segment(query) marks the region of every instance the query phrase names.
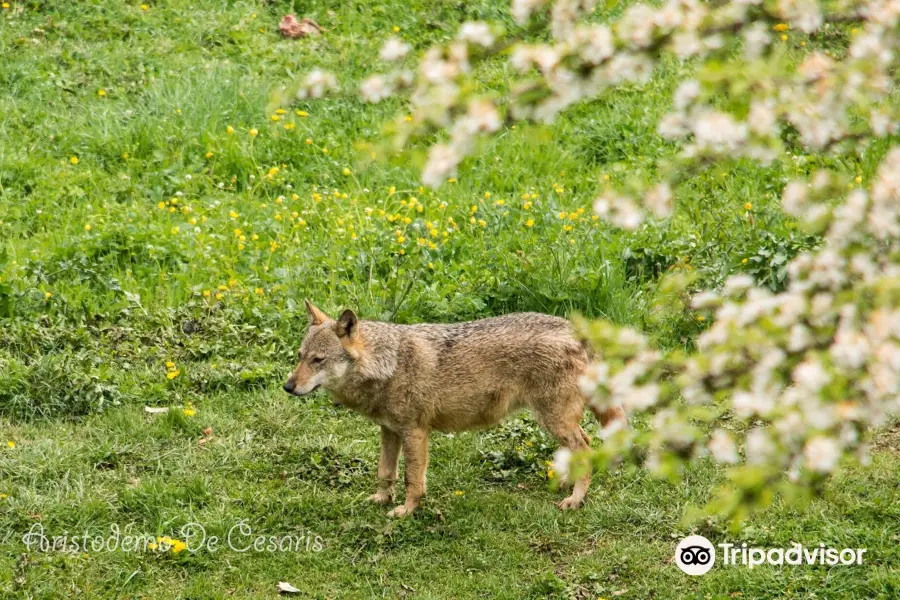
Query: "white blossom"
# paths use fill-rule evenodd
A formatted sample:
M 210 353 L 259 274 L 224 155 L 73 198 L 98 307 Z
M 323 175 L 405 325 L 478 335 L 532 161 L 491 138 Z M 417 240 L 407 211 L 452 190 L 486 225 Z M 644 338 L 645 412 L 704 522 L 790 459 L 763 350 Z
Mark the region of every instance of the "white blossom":
M 461 27 L 457 36 L 459 40 L 486 47 L 493 45 L 495 38 L 488 24 L 483 22 L 466 22 Z
M 319 98 L 323 97 L 326 93 L 337 89 L 338 85 L 336 77 L 332 74 L 318 69 L 313 69 L 306 77 L 301 87 L 297 92 L 298 99 Z
M 392 94 L 392 89 L 384 76 L 378 75 L 374 75 L 363 81 L 360 86 L 360 91 L 363 98 L 366 102 L 376 103 L 388 97 Z
M 735 464 L 739 462 L 739 458 L 736 445 L 730 434 L 720 428 L 713 432 L 707 446 L 715 460 L 720 463 Z
M 808 468 L 816 472 L 823 473 L 830 473 L 836 468 L 840 455 L 841 448 L 837 441 L 831 438 L 822 436 L 816 436 L 808 441 L 804 449 L 804 453 L 805 463 Z
M 427 185 L 434 187 L 438 186 L 445 180 L 455 174 L 461 157 L 457 151 L 451 146 L 438 144 L 431 147 L 429 153 L 427 162 L 422 174 L 422 181 Z
M 564 483 L 568 481 L 570 462 L 571 462 L 572 454 L 571 450 L 563 447 L 558 449 L 555 453 L 552 463 L 552 468 L 559 480 Z
M 407 55 L 410 50 L 410 46 L 399 38 L 391 37 L 385 43 L 381 49 L 379 55 L 382 60 L 389 62 L 394 62 L 402 59 Z

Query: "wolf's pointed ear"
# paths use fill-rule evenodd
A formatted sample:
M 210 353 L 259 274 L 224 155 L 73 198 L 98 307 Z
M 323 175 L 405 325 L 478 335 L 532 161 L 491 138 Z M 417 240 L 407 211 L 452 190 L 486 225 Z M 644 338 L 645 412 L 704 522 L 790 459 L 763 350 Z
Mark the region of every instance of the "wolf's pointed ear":
M 305 303 L 310 326 L 320 325 L 329 319 L 321 310 L 316 307 L 306 298 Z
M 339 337 L 348 337 L 351 341 L 355 339 L 358 332 L 358 318 L 352 310 L 346 309 L 341 315 L 336 323 L 335 330 Z

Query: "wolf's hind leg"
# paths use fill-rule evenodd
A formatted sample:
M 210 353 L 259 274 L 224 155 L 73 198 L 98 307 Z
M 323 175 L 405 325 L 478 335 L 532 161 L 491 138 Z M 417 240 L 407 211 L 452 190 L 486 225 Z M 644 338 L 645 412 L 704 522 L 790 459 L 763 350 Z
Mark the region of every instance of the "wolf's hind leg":
M 367 499 L 378 504 L 388 504 L 394 501 L 394 486 L 398 476 L 398 464 L 401 445 L 401 439 L 399 435 L 382 426 L 381 431 L 381 446 L 378 470 L 378 490 Z
M 558 439 L 561 445 L 574 453 L 589 448 L 590 439 L 580 426 L 579 422 L 581 414 L 569 415 L 565 418 L 549 415 L 544 415 L 540 419 L 545 428 Z M 562 510 L 576 509 L 582 505 L 590 483 L 590 475 L 585 475 L 575 481 L 573 487 L 571 495 L 560 502 L 557 506 Z

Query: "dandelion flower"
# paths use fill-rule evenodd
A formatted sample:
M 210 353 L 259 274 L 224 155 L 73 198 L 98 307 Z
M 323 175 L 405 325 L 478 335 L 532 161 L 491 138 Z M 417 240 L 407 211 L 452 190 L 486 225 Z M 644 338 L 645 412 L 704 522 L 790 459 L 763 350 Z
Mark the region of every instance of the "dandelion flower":
M 7 447 L 11 449 L 12 449 L 16 448 L 16 444 L 14 441 L 10 440 L 8 441 L 7 442 Z
M 101 89 L 103 88 L 99 89 L 98 88 L 97 95 L 101 97 L 102 97 L 106 96 L 106 92 L 105 89 Z
M 226 133 L 230 135 L 234 133 L 234 130 L 233 126 L 229 125 L 226 128 Z
M 69 160 L 72 165 L 78 165 L 79 163 L 79 158 L 76 156 L 71 156 Z
M 258 134 L 258 130 L 254 128 L 251 128 L 249 131 L 249 135 L 252 137 L 256 137 Z

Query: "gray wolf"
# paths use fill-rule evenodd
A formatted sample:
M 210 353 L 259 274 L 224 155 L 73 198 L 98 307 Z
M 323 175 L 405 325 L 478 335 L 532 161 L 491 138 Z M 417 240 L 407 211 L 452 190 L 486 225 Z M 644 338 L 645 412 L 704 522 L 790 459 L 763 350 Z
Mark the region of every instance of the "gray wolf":
M 359 413 L 381 426 L 381 446 L 378 470 L 378 490 L 368 499 L 379 504 L 392 504 L 401 448 L 405 459 L 405 501 L 387 514 L 398 517 L 413 513 L 425 495 L 429 432 L 434 430 L 448 432 L 488 427 L 499 422 L 510 412 L 523 407 L 531 409 L 539 423 L 572 452 L 589 447 L 590 439 L 580 425 L 586 400 L 577 383 L 590 361 L 588 349 L 575 335 L 566 319 L 538 313 L 520 313 L 463 323 L 402 325 L 358 319 L 353 310 L 346 310 L 334 320 L 306 300 L 309 328 L 299 350 L 298 364 L 283 387 L 288 393 L 302 397 L 321 387 L 337 402 Z M 557 505 L 563 510 L 582 505 L 589 485 L 589 476 L 575 481 L 571 495 Z M 592 408 L 603 425 L 614 419 L 626 420 L 620 406 L 602 412 Z

